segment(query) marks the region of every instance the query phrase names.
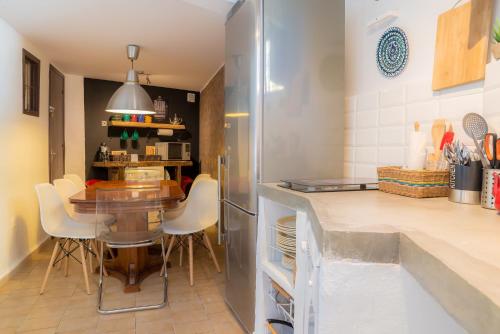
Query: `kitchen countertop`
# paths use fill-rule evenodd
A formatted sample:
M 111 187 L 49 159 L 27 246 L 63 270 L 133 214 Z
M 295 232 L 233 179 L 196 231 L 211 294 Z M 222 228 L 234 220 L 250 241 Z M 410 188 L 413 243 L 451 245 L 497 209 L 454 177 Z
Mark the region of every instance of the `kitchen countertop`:
M 293 208 L 303 209 L 310 218 L 315 236 L 324 258 L 376 263 L 399 263 L 413 275 L 465 329 L 472 333 L 500 333 L 500 217 L 495 211 L 483 209 L 477 205 L 473 206 L 449 202 L 447 198 L 415 199 L 385 193 L 378 191 L 314 193 L 307 194 L 288 190 L 273 184 L 263 184 L 258 187 L 259 194 Z

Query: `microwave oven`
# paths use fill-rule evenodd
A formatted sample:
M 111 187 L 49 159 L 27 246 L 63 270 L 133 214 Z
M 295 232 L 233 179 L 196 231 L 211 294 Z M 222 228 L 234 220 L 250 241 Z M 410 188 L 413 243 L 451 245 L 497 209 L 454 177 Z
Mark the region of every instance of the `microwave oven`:
M 191 160 L 190 152 L 191 154 L 191 144 L 183 142 L 159 142 L 155 144 L 156 150 L 156 154 L 161 156 L 161 160 Z

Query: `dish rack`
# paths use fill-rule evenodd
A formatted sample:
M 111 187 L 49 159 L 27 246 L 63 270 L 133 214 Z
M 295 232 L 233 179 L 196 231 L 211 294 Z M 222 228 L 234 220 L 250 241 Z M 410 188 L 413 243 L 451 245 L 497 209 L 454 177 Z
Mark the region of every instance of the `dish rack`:
M 406 170 L 399 167 L 379 167 L 377 170 L 379 181 L 379 190 L 385 192 L 409 197 L 418 198 L 447 197 L 449 192 L 449 171 L 413 170 Z
M 273 263 L 282 268 L 292 272 L 295 278 L 296 264 L 296 233 L 295 226 L 296 216 L 287 216 L 277 219 L 275 223 L 268 226 L 268 233 L 267 244 L 269 251 L 269 260 Z
M 294 323 L 294 299 L 280 286 L 274 281 L 270 280 L 270 285 L 268 295 L 276 309 L 276 310 L 281 318 L 280 320 L 290 323 L 292 327 Z

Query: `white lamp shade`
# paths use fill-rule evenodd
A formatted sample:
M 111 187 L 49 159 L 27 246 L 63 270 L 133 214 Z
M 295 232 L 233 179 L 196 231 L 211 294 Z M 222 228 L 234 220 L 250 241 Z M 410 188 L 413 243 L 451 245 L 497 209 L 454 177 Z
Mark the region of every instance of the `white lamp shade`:
M 155 114 L 153 103 L 147 92 L 143 89 L 137 81 L 126 81 L 112 96 L 106 108 L 107 113 L 108 112 L 126 114 Z

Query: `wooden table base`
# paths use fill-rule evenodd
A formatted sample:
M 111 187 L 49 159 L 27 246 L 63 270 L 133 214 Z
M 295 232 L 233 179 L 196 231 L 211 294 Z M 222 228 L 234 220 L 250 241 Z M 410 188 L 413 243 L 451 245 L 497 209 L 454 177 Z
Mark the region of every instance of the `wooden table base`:
M 141 282 L 154 272 L 160 272 L 163 263 L 159 254 L 157 258 L 147 254 L 148 250 L 147 248 L 141 248 L 135 249 L 118 249 L 118 257 L 114 260 L 106 261 L 105 265 L 109 275 L 118 279 L 121 280 L 124 285 L 124 293 L 138 292 L 141 290 L 140 287 Z M 130 263 L 128 263 L 123 259 L 130 259 Z
M 157 256 L 151 255 L 148 251 L 150 247 L 132 247 L 130 248 L 117 248 L 117 255 L 106 267 L 110 275 L 119 279 L 124 283 L 124 292 L 128 293 L 140 291 L 140 283 L 146 278 L 154 272 L 161 270 L 162 263 L 161 252 L 157 252 Z M 148 213 L 128 213 L 126 214 L 115 214 L 117 221 L 116 225 L 119 232 L 140 232 L 148 230 Z

